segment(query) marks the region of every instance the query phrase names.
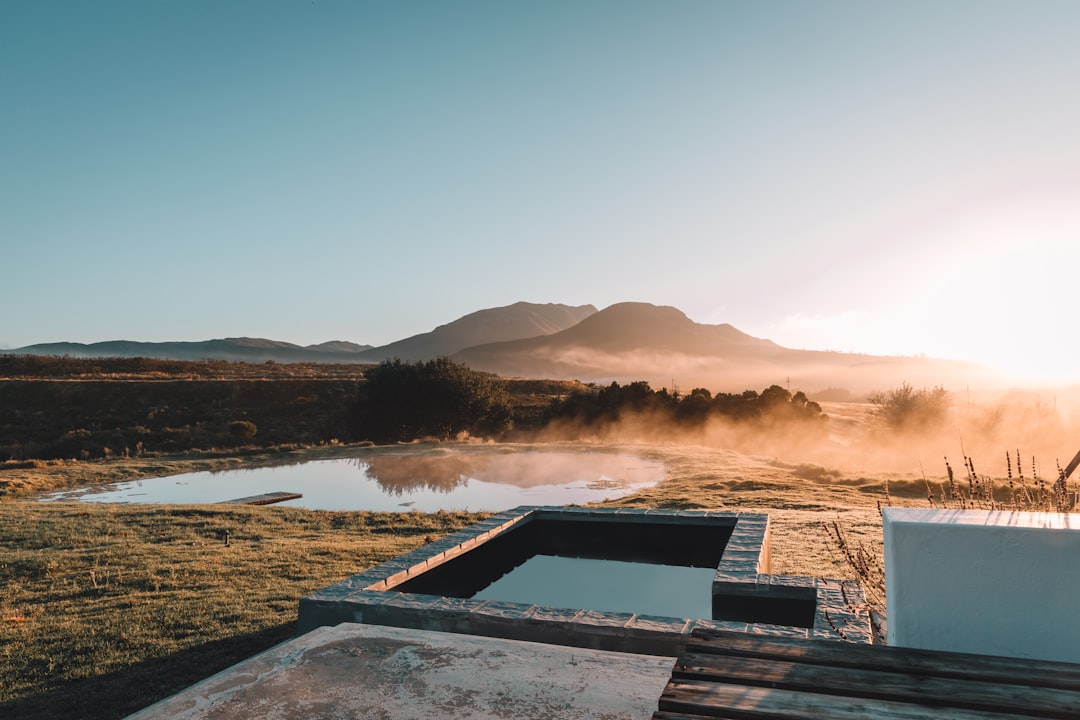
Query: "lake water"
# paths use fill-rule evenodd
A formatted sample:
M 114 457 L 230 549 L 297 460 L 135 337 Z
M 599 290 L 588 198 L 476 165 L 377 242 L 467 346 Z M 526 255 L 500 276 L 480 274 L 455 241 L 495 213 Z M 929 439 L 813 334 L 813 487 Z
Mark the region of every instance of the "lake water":
M 699 568 L 608 560 L 573 558 L 545 555 L 535 555 L 473 596 L 477 599 L 533 604 L 550 607 L 645 614 L 679 618 L 708 619 L 712 617 L 712 585 L 716 568 Z
M 278 491 L 302 493 L 304 497 L 279 504 L 314 509 L 392 511 L 415 510 L 429 512 L 440 510 L 498 511 L 522 505 L 551 505 L 582 504 L 621 497 L 656 484 L 665 476 L 663 463 L 626 453 L 523 450 L 508 452 L 478 452 L 418 451 L 408 455 L 396 449 L 385 452 L 376 449 L 358 452 L 355 457 L 311 461 L 299 464 L 196 473 L 126 482 L 108 486 L 56 493 L 41 499 L 47 501 L 73 500 L 110 503 L 204 504 Z

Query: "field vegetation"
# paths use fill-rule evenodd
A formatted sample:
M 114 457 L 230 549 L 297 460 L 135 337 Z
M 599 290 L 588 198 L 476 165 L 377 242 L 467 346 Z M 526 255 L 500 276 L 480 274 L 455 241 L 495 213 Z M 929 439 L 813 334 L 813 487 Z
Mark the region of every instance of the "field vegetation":
M 424 543 L 425 539 L 464 527 L 481 516 L 455 513 L 327 513 L 284 508 L 142 507 L 0 502 L 0 678 L 0 718 L 120 718 L 290 637 L 295 629 L 298 599 L 309 592 Z
M 397 360 L 383 362 L 369 371 L 356 409 L 355 432 L 360 437 L 380 442 L 409 441 L 426 437 L 443 440 L 468 435 L 480 437 L 499 437 L 513 426 L 513 405 L 504 380 L 491 374 L 478 372 L 445 357 L 425 362 L 407 363 Z
M 425 436 L 441 440 L 468 432 L 486 435 L 536 428 L 550 402 L 584 386 L 573 382 L 500 379 L 443 359 L 425 363 L 386 362 L 379 366 L 165 361 L 140 358 L 88 359 L 0 355 L 0 462 L 139 458 L 161 454 L 266 449 L 287 446 L 315 446 L 368 440 L 407 441 Z
M 685 395 L 639 383 L 596 387 L 552 381 L 504 381 L 449 363 L 342 369 L 160 361 L 8 360 L 0 357 L 0 682 L 0 718 L 119 718 L 291 636 L 300 596 L 482 518 L 482 514 L 329 512 L 280 507 L 132 506 L 34 502 L 47 491 L 194 471 L 347 456 L 358 442 L 402 440 L 476 452 L 498 437 L 500 452 L 554 446 L 632 453 L 664 462 L 667 477 L 653 488 L 605 503 L 609 506 L 766 511 L 770 518 L 775 573 L 864 579 L 872 602 L 884 601 L 875 577 L 881 556 L 880 504 L 1022 507 L 1035 510 L 1039 499 L 1076 497 L 1071 484 L 1056 487 L 1058 456 L 1075 451 L 1076 423 L 1064 409 L 1036 397 L 978 404 L 958 402 L 953 395 L 907 388 L 885 391 L 873 403 L 816 402 L 778 386 L 731 395 L 696 389 Z M 370 381 L 381 372 L 386 386 L 427 373 L 435 384 L 407 404 L 414 414 L 392 420 L 408 433 L 378 435 L 368 425 L 380 400 Z M 471 417 L 417 422 L 416 417 L 450 412 L 477 390 L 486 421 L 470 425 Z M 451 401 L 429 403 L 448 376 Z M 137 425 L 148 431 L 140 447 L 125 434 Z M 64 435 L 80 429 L 89 434 L 66 446 Z M 176 429 L 186 426 L 191 434 L 181 442 Z

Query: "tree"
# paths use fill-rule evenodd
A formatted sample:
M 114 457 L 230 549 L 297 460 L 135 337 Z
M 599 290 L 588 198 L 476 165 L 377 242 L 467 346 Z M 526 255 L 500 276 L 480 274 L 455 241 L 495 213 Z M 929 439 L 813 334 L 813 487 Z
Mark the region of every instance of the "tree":
M 502 380 L 493 375 L 475 371 L 464 365 L 444 357 L 425 362 L 405 363 L 398 359 L 384 362 L 366 373 L 357 415 L 360 436 L 377 441 L 408 441 L 423 437 L 446 439 L 465 434 L 488 436 L 498 434 L 510 427 L 511 405 Z

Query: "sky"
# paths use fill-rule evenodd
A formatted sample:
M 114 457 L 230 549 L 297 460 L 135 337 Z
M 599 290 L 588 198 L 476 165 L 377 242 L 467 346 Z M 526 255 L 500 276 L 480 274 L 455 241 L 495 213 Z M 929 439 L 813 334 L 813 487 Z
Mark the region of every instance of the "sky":
M 655 2 L 628 0 L 305 2 L 0 0 L 0 349 L 49 342 L 200 340 L 248 335 L 307 345 L 335 339 L 382 346 L 479 310 L 523 301 L 605 306 L 627 300 L 675 306 L 700 323 L 724 323 L 790 347 L 981 360 L 1037 380 L 1080 380 L 1080 335 L 1071 318 L 1080 258 L 1080 2 L 1047 0 Z

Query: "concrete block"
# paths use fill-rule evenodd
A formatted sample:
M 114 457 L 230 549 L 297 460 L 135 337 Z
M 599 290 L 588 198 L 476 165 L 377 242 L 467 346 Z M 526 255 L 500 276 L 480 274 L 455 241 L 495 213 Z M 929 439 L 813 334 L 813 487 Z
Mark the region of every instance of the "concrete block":
M 523 619 L 534 606 L 528 604 L 504 602 L 500 601 L 488 600 L 490 601 L 483 601 L 472 610 L 475 615 L 491 618 L 496 618 L 508 620 L 516 620 Z
M 543 606 L 534 606 L 528 617 L 529 621 L 546 622 L 572 623 L 583 611 L 579 609 L 561 608 L 555 608 Z
M 759 623 L 748 624 L 746 631 L 750 634 L 782 637 L 805 638 L 809 637 L 810 629 L 783 625 L 775 625 Z
M 1075 602 L 1080 593 L 1080 574 L 1077 570 L 1077 559 L 1080 555 L 1080 516 L 1072 514 L 902 508 L 883 509 L 889 645 L 1080 663 L 1080 624 L 1075 621 Z
M 657 634 L 669 635 L 674 634 L 684 635 L 688 633 L 693 621 L 688 619 L 677 619 L 659 616 L 636 615 L 626 627 L 628 634 L 632 637 L 646 637 Z
M 692 634 L 693 630 L 698 628 L 738 632 L 747 632 L 749 625 L 748 623 L 736 621 L 726 621 L 698 619 L 691 622 L 690 633 Z
M 791 576 L 783 575 L 763 574 L 758 577 L 758 582 L 767 584 L 772 588 L 806 588 L 813 589 L 818 587 L 818 578 L 806 576 Z
M 758 573 L 759 563 L 755 560 L 722 560 L 718 568 L 721 572 L 728 573 L 742 573 L 756 576 Z

